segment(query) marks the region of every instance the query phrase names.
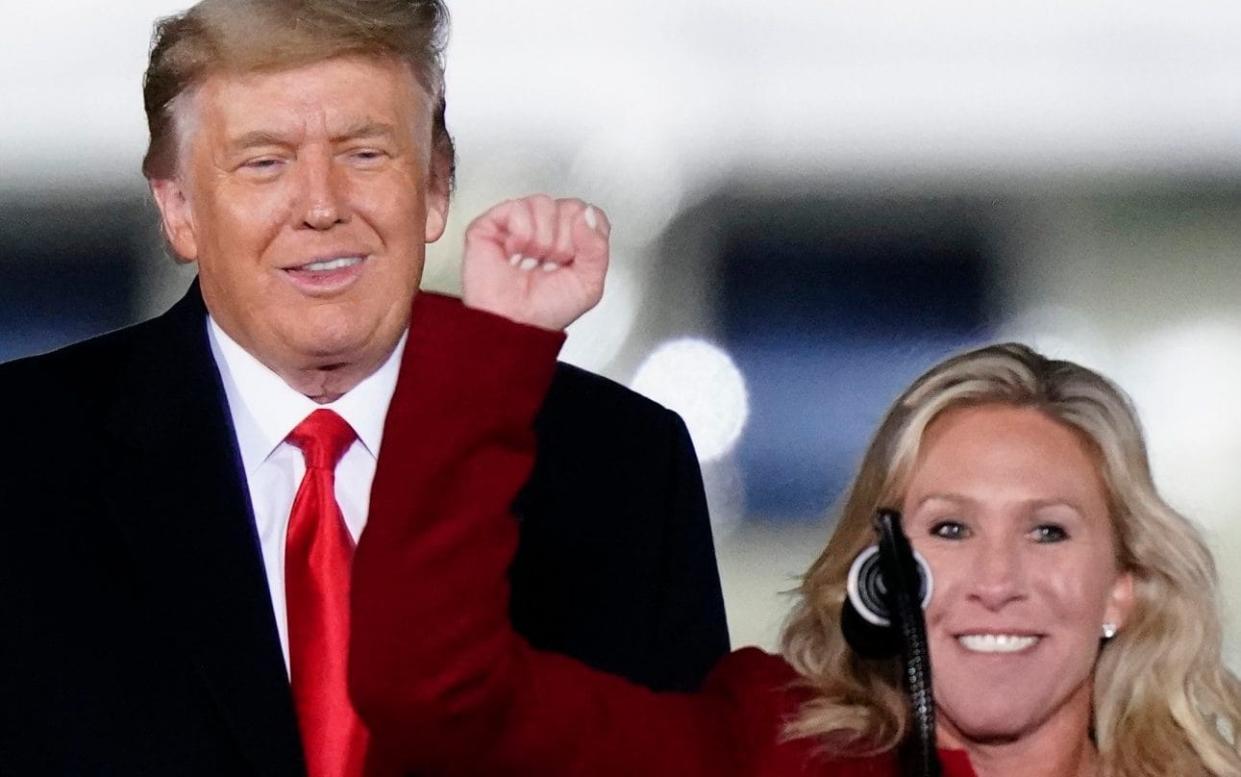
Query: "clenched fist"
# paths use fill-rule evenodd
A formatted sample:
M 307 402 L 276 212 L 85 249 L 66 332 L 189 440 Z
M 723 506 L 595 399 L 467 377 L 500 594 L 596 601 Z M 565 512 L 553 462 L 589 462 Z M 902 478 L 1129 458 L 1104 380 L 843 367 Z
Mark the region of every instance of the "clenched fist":
M 597 304 L 602 295 L 609 254 L 610 224 L 603 212 L 577 199 L 553 199 L 543 194 L 502 202 L 474 220 L 466 230 L 463 264 L 463 300 L 468 306 L 501 315 L 518 322 L 553 330 L 561 330 Z

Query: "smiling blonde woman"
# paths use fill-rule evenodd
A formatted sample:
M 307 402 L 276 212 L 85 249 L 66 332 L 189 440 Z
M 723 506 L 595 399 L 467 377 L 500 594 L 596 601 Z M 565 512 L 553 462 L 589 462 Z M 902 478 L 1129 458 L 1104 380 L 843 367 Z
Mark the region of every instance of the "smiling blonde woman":
M 1112 533 L 1111 551 L 1081 561 L 1080 577 L 1110 567 L 1132 580 L 1131 602 L 1124 622 L 1100 622 L 1096 649 L 1072 662 L 1088 664 L 1093 709 L 1085 735 L 1097 746 L 1101 774 L 1128 777 L 1241 774 L 1241 764 L 1233 734 L 1241 729 L 1241 685 L 1221 662 L 1221 631 L 1215 565 L 1196 528 L 1163 501 L 1153 484 L 1141 431 L 1130 403 L 1118 388 L 1096 373 L 1073 363 L 1047 359 L 1021 345 L 1000 345 L 968 353 L 940 364 L 914 383 L 893 405 L 867 452 L 828 545 L 804 578 L 800 599 L 786 627 L 782 651 L 816 693 L 789 728 L 790 735 L 847 737 L 876 751 L 893 747 L 903 738 L 909 722 L 895 662 L 859 661 L 840 637 L 839 625 L 849 563 L 871 540 L 870 519 L 877 505 L 906 502 L 917 464 L 938 422 L 967 408 L 1024 408 L 1076 437 L 1097 474 Z M 941 687 L 953 657 L 937 646 L 934 622 L 929 623 L 941 708 L 953 689 Z M 1021 749 L 1017 731 L 979 745 L 989 750 Z M 1049 678 L 1023 678 L 1031 683 Z

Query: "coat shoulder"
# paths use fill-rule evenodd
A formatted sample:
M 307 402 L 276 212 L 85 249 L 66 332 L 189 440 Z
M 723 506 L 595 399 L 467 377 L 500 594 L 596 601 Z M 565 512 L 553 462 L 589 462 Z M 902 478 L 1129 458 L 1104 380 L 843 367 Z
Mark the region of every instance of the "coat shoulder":
M 114 378 L 121 366 L 132 358 L 136 343 L 143 338 L 144 323 L 76 343 L 44 354 L 26 357 L 0 365 L 0 405 L 10 409 L 9 428 L 11 436 L 30 441 L 51 437 L 63 438 L 64 430 L 92 423 L 99 418 L 104 404 L 103 397 L 111 395 Z
M 546 476 L 579 478 L 600 488 L 607 484 L 631 487 L 642 485 L 659 490 L 671 479 L 685 477 L 687 472 L 700 482 L 693 443 L 680 416 L 673 411 L 610 379 L 561 362 L 535 423 L 539 446 L 535 481 L 541 481 Z
M 666 424 L 680 419 L 674 412 L 613 380 L 572 365 L 561 362 L 557 364 L 556 372 L 544 406 L 543 416 L 552 415 L 557 419 L 575 420 L 584 415 L 590 415 L 593 420 L 619 425 L 633 421 Z
M 134 379 L 167 374 L 183 369 L 187 360 L 199 359 L 206 350 L 205 309 L 195 283 L 179 302 L 161 315 L 42 354 L 23 358 L 0 365 L 0 401 L 19 402 L 34 408 L 49 407 L 55 412 L 72 414 L 73 408 L 90 406 Z

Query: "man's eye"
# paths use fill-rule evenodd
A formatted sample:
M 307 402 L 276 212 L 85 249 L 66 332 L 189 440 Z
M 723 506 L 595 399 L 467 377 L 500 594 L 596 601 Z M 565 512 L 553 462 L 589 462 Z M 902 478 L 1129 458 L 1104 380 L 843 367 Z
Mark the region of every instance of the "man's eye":
M 930 529 L 931 534 L 940 538 L 953 540 L 965 538 L 968 534 L 968 529 L 963 523 L 952 520 L 943 520 L 933 524 Z
M 242 167 L 255 172 L 269 172 L 275 170 L 281 163 L 280 159 L 270 158 L 260 158 L 246 161 Z
M 1032 530 L 1032 536 L 1037 542 L 1044 543 L 1051 543 L 1060 542 L 1068 539 L 1068 532 L 1062 527 L 1055 524 L 1043 524 L 1036 527 Z
M 350 156 L 357 162 L 365 164 L 371 164 L 380 160 L 386 156 L 386 153 L 381 150 L 375 149 L 359 149 L 352 152 Z

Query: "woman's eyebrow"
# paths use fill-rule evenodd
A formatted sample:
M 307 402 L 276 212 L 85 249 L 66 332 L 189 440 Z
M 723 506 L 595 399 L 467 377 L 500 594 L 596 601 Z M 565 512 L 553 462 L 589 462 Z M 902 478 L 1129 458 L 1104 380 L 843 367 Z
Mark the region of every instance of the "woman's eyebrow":
M 915 507 L 920 507 L 931 501 L 944 501 L 956 504 L 972 504 L 976 501 L 964 495 L 953 492 L 933 492 L 922 497 L 915 505 Z

